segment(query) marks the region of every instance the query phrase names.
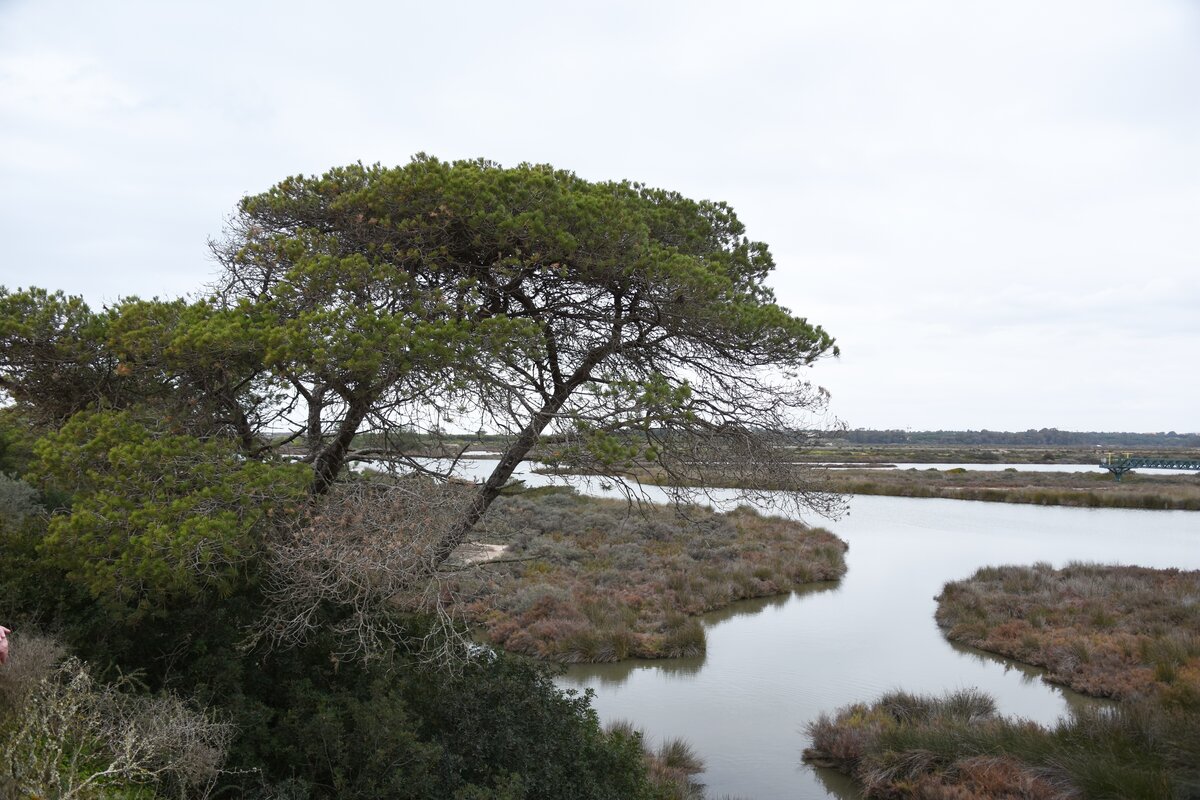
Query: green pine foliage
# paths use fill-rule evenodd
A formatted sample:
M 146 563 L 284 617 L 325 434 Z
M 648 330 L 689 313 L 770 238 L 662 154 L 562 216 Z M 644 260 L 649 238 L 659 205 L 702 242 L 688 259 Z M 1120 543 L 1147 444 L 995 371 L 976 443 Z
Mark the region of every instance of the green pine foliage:
M 468 414 L 509 435 L 497 472 L 435 540 L 422 578 L 436 588 L 446 561 L 484 515 L 517 463 L 545 444 L 564 462 L 610 471 L 643 459 L 680 474 L 711 461 L 768 467 L 774 483 L 792 491 L 800 504 L 815 502 L 789 457 L 779 457 L 773 434 L 825 399 L 800 378 L 800 370 L 837 349 L 826 331 L 778 305 L 765 279 L 775 265 L 765 245 L 748 239 L 732 208 L 629 182 L 592 182 L 542 164 L 503 168 L 486 160 L 446 162 L 422 155 L 397 168 L 353 164 L 318 176 L 290 178 L 240 203 L 225 240 L 213 246 L 223 271 L 209 292 L 193 299 L 125 298 L 98 310 L 62 292 L 0 288 L 0 624 L 20 632 L 55 631 L 80 675 L 127 676 L 121 696 L 191 698 L 236 730 L 209 785 L 217 795 L 286 798 L 664 798 L 675 796 L 650 767 L 638 735 L 601 730 L 586 698 L 560 693 L 545 669 L 504 653 L 435 670 L 415 656 L 431 625 L 394 603 L 380 604 L 395 640 L 368 659 L 348 660 L 326 628 L 346 610 L 328 596 L 311 606 L 313 636 L 292 649 L 264 645 L 273 595 L 267 557 L 284 533 L 302 534 L 316 499 L 336 497 L 335 484 L 356 480 L 347 467 L 367 447 L 395 455 L 394 444 Z M 665 616 L 651 637 L 662 654 L 701 649 L 703 632 L 689 614 L 724 599 L 782 589 L 813 576 L 802 557 L 773 562 L 764 551 L 788 532 L 768 532 L 744 554 L 747 568 Z M 103 787 L 106 796 L 147 800 L 171 789 L 151 775 L 131 773 L 130 783 Z M 698 768 L 677 746 L 659 755 L 674 780 Z M 695 558 L 676 540 L 666 548 L 681 564 Z M 838 543 L 828 543 L 827 566 L 840 567 Z M 630 652 L 636 632 L 611 644 Z M 623 557 L 620 544 L 600 559 Z
M 39 548 L 45 558 L 112 611 L 137 616 L 155 613 L 170 602 L 194 599 L 209 591 L 226 596 L 235 590 L 241 574 L 253 560 L 255 548 L 272 516 L 294 513 L 305 496 L 305 470 L 297 465 L 244 460 L 225 442 L 153 430 L 128 412 L 99 411 L 76 414 L 67 424 L 38 441 L 29 477 L 46 489 L 70 493 L 70 503 L 50 516 L 45 537 Z

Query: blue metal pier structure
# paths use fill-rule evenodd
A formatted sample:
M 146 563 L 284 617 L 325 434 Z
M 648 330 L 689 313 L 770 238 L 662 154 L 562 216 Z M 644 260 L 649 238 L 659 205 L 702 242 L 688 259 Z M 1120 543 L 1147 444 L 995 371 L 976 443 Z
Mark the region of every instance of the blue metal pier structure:
M 1133 457 L 1128 454 L 1118 455 L 1109 453 L 1100 461 L 1099 466 L 1113 473 L 1118 482 L 1126 472 L 1135 469 L 1160 469 L 1193 470 L 1200 472 L 1200 459 L 1173 459 L 1153 457 Z

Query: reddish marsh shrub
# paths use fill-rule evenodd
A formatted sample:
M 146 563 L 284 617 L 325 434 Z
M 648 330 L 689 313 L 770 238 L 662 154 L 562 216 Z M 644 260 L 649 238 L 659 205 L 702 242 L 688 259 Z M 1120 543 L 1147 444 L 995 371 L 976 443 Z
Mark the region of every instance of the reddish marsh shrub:
M 1200 666 L 1200 571 L 1157 570 L 1138 567 L 1072 564 L 1058 571 L 1046 563 L 1027 567 L 1014 566 L 981 568 L 971 579 L 947 584 L 938 599 L 937 619 L 950 639 L 1048 668 L 1051 679 L 1088 694 L 1125 698 L 1172 688 L 1173 697 L 1186 698 Z
M 1163 798 L 1191 796 L 1186 788 L 1196 785 L 1200 738 L 1194 719 L 1142 700 L 1103 710 L 1079 712 L 1051 729 L 1026 721 L 998 717 L 990 698 L 970 690 L 936 698 L 893 693 L 869 705 L 854 704 L 807 726 L 814 745 L 804 753 L 806 761 L 844 771 L 860 781 L 867 798 L 965 798 L 969 800 L 1073 800 L 1084 798 Z

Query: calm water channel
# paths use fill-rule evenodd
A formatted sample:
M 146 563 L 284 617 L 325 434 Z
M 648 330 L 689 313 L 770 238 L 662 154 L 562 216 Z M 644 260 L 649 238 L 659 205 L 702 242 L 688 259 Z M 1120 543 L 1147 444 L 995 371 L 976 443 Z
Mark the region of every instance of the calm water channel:
M 995 696 L 1003 712 L 1050 724 L 1084 698 L 1043 683 L 1035 670 L 946 642 L 933 620 L 936 596 L 945 582 L 968 576 L 979 566 L 1046 561 L 1058 566 L 1074 560 L 1200 569 L 1200 513 L 1042 507 L 948 500 L 855 496 L 846 517 L 824 525 L 850 543 L 847 576 L 839 582 L 782 597 L 746 602 L 707 616 L 708 652 L 703 658 L 575 666 L 559 681 L 563 687 L 595 691 L 594 704 L 602 720 L 629 719 L 656 741 L 680 735 L 692 743 L 708 765 L 703 779 L 713 799 L 726 795 L 763 800 L 859 796 L 838 774 L 803 766 L 799 755 L 808 742 L 803 727 L 820 713 L 854 701 L 867 701 L 892 688 L 938 693 L 958 687 L 977 687 Z M 494 465 L 484 461 L 463 471 L 469 475 Z M 592 483 L 590 494 L 609 494 L 605 484 Z M 547 482 L 540 475 L 522 474 L 532 484 Z
M 946 642 L 933 620 L 934 599 L 944 582 L 970 575 L 978 566 L 1046 561 L 1058 566 L 1072 560 L 1200 569 L 1200 516 L 1195 513 L 1041 507 L 930 499 L 854 497 L 849 515 L 827 526 L 850 543 L 847 576 L 836 585 L 742 606 L 709 618 L 707 655 L 703 659 L 573 667 L 561 685 L 595 690 L 595 705 L 602 719 L 628 718 L 656 737 L 683 736 L 693 743 L 709 765 L 703 778 L 715 797 L 727 794 L 758 799 L 854 797 L 858 794 L 835 774 L 805 767 L 798 756 L 808 742 L 802 726 L 822 712 L 896 688 L 937 693 L 956 687 L 978 687 L 996 696 L 1003 712 L 1050 723 L 1082 698 L 1040 682 L 1035 671 Z

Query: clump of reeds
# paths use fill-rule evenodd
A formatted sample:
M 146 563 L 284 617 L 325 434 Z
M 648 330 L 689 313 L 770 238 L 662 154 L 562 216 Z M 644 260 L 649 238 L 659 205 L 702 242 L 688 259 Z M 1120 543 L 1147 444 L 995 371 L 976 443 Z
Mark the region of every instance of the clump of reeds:
M 892 693 L 871 704 L 854 704 L 808 725 L 812 746 L 803 754 L 808 762 L 841 770 L 861 781 L 866 797 L 977 798 L 1027 798 L 1031 800 L 1074 800 L 1081 798 L 1166 798 L 1186 796 L 1187 787 L 1195 787 L 1199 751 L 1195 720 L 1141 698 L 1110 709 L 1077 712 L 1053 728 L 997 716 L 992 699 L 972 690 L 951 693 L 941 698 Z

